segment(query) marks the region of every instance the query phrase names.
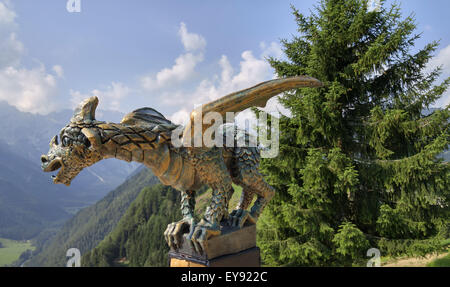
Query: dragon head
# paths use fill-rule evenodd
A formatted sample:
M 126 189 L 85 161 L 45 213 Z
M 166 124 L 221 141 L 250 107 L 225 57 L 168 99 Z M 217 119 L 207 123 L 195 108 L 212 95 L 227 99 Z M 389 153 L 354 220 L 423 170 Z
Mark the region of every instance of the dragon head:
M 95 110 L 98 104 L 98 97 L 92 97 L 83 101 L 76 109 L 70 123 L 61 130 L 59 135 L 54 136 L 50 142 L 50 148 L 47 155 L 41 155 L 41 166 L 44 172 L 54 172 L 59 170 L 56 176 L 52 176 L 54 183 L 61 183 L 68 186 L 71 182 L 84 168 L 92 165 L 102 159 L 101 155 L 95 147 L 99 139 L 92 133 L 92 128 L 95 122 Z

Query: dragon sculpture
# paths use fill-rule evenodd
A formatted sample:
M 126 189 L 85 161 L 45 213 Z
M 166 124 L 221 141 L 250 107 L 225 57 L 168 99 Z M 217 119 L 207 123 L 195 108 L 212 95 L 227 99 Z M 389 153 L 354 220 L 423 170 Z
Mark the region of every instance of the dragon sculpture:
M 171 186 L 182 192 L 181 203 L 182 220 L 169 224 L 164 234 L 169 246 L 175 249 L 179 248 L 185 233 L 197 252 L 202 253 L 206 240 L 221 233 L 221 222 L 227 222 L 233 226 L 242 227 L 245 222 L 255 223 L 265 207 L 275 192 L 258 171 L 260 155 L 258 147 L 221 147 L 217 146 L 209 147 L 202 146 L 192 147 L 188 145 L 176 146 L 172 143 L 172 133 L 181 126 L 175 125 L 154 109 L 142 108 L 129 113 L 117 124 L 95 120 L 95 113 L 98 103 L 98 97 L 92 97 L 83 101 L 76 109 L 69 123 L 51 140 L 49 154 L 41 156 L 41 165 L 44 172 L 60 172 L 52 176 L 53 182 L 68 185 L 85 168 L 103 159 L 112 158 L 141 163 L 150 168 L 163 184 Z M 312 88 L 322 86 L 321 82 L 311 77 L 300 76 L 267 81 L 248 89 L 233 93 L 217 100 L 201 106 L 203 115 L 209 112 L 218 112 L 223 118 L 227 112 L 237 113 L 253 106 L 264 107 L 270 98 L 285 91 L 306 87 Z M 200 222 L 194 221 L 195 191 L 206 183 L 212 190 L 212 198 Z M 201 128 L 196 128 L 194 122 L 199 113 L 197 108 L 191 114 L 190 121 L 183 129 L 181 139 L 195 138 L 195 131 L 203 131 L 210 125 L 202 124 Z M 232 182 L 243 187 L 240 203 L 229 215 L 228 206 L 233 191 Z M 256 199 L 249 211 L 247 209 L 256 194 Z

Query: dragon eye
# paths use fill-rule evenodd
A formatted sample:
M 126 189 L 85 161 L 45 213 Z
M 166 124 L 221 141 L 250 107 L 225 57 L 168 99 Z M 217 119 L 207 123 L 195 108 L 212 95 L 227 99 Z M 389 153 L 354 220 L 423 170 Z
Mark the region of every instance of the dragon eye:
M 88 148 L 92 145 L 91 144 L 87 137 L 83 137 L 83 141 L 84 145 Z
M 70 144 L 71 143 L 69 138 L 65 136 L 64 136 L 62 140 L 63 147 L 64 146 L 69 146 Z

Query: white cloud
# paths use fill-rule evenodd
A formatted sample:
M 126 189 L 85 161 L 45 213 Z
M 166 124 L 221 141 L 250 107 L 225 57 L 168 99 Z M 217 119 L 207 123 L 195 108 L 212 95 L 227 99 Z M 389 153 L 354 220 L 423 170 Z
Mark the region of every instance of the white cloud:
M 429 65 L 430 68 L 434 68 L 442 65 L 443 71 L 446 74 L 450 74 L 450 45 L 448 45 L 448 46 L 440 50 L 438 54 L 430 60 Z
M 57 87 L 55 77 L 45 71 L 45 67 L 42 66 L 38 68 L 30 69 L 8 67 L 0 70 L 0 99 L 6 101 L 20 110 L 26 112 L 39 113 L 44 114 L 54 110 L 57 106 L 57 102 L 53 99 L 57 99 Z
M 47 72 L 45 66 L 41 64 L 37 67 L 29 68 L 22 67 L 20 64 L 24 54 L 25 49 L 23 44 L 18 40 L 16 32 L 18 26 L 15 22 L 16 14 L 12 9 L 9 1 L 4 1 L 0 3 L 0 100 L 3 100 L 16 107 L 20 110 L 26 112 L 46 114 L 56 109 L 58 105 L 58 98 L 57 83 L 54 76 Z
M 450 91 L 448 90 L 443 94 L 442 98 L 437 101 L 435 106 L 438 107 L 445 107 L 449 105 L 450 105 Z
M 263 50 L 262 57 L 267 58 L 265 57 L 270 57 L 270 56 L 275 58 L 278 59 L 282 58 L 284 55 L 283 51 L 280 45 L 279 44 L 275 42 L 271 42 L 269 46 L 267 46 L 265 42 L 261 42 L 260 45 L 261 50 Z
M 0 2 L 0 25 L 8 24 L 9 25 L 13 25 L 16 17 L 16 13 L 11 9 L 8 6 L 8 0 L 6 3 Z
M 180 97 L 180 93 L 175 93 L 173 98 L 183 99 L 185 104 L 194 103 L 198 104 L 217 99 L 233 92 L 250 87 L 259 83 L 273 78 L 273 73 L 271 67 L 263 57 L 268 52 L 264 50 L 260 57 L 256 58 L 251 51 L 247 50 L 242 53 L 241 56 L 240 67 L 237 73 L 234 73 L 234 70 L 226 55 L 222 55 L 218 63 L 220 67 L 220 77 L 217 73 L 211 77 L 201 81 L 193 93 Z M 165 96 L 167 103 L 172 103 L 171 99 Z
M 52 68 L 52 69 L 58 78 L 63 78 L 64 76 L 64 71 L 62 67 L 63 66 L 58 65 L 54 65 Z
M 70 100 L 72 107 L 73 108 L 77 107 L 83 100 L 92 96 L 93 95 L 87 94 L 82 94 L 81 92 L 77 91 L 71 89 L 69 92 L 71 98 Z
M 256 84 L 261 81 L 270 79 L 273 75 L 271 67 L 263 57 L 257 58 L 254 57 L 252 51 L 244 51 L 241 56 L 243 60 L 240 63 L 240 72 L 231 79 L 229 88 L 236 89 L 246 88 Z
M 10 7 L 9 3 L 0 2 L 0 69 L 9 66 L 15 66 L 20 63 L 20 59 L 24 51 L 23 45 L 17 38 L 16 32 L 17 28 L 17 24 L 15 22 L 16 14 Z
M 170 68 L 165 68 L 156 74 L 156 77 L 148 76 L 142 77 L 141 82 L 142 87 L 147 90 L 152 90 L 159 89 L 172 85 L 170 84 L 179 83 L 187 79 L 194 73 L 196 65 L 203 60 L 203 54 L 197 54 L 187 53 L 181 55 L 175 60 L 175 64 Z
M 121 102 L 130 95 L 131 89 L 127 86 L 122 83 L 118 82 L 112 82 L 111 84 L 103 89 L 95 89 L 86 94 L 84 94 L 78 91 L 70 90 L 71 102 L 73 109 L 81 102 L 85 99 L 92 96 L 97 96 L 102 104 L 102 109 L 120 111 L 121 109 Z
M 427 71 L 430 71 L 435 68 L 440 66 L 442 67 L 442 71 L 441 80 L 446 79 L 444 78 L 450 77 L 450 45 L 449 45 L 444 48 L 440 50 L 438 54 L 433 58 L 430 61 L 427 67 Z M 450 104 L 450 90 L 447 90 L 440 99 L 436 102 L 434 106 L 437 107 L 445 107 L 445 106 Z
M 181 22 L 180 28 L 178 33 L 185 50 L 185 53 L 177 57 L 173 66 L 169 68 L 164 68 L 155 75 L 148 75 L 141 78 L 141 86 L 144 90 L 148 90 L 150 91 L 158 89 L 162 89 L 173 86 L 173 84 L 178 84 L 190 78 L 195 73 L 195 69 L 198 63 L 202 62 L 204 58 L 203 55 L 203 51 L 206 45 L 206 40 L 200 35 L 188 32 L 185 24 Z
M 6 35 L 0 35 L 0 40 L 1 38 L 0 45 L 0 68 L 11 66 L 16 66 L 20 64 L 20 60 L 22 56 L 24 51 L 24 47 L 22 43 L 17 39 L 16 33 L 12 32 Z
M 182 22 L 180 25 L 180 28 L 178 33 L 181 38 L 182 43 L 186 51 L 190 52 L 191 51 L 203 50 L 205 48 L 206 44 L 206 40 L 200 35 L 192 33 L 189 33 L 187 30 L 186 24 Z
M 184 108 L 180 110 L 171 115 L 169 118 L 173 123 L 179 124 L 186 125 L 188 121 L 190 113 L 191 112 Z

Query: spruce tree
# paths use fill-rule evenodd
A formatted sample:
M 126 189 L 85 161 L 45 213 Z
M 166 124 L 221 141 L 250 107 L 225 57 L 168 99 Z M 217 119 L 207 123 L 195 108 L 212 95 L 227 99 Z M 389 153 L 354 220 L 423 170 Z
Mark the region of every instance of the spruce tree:
M 404 254 L 421 255 L 439 248 L 439 239 L 449 237 L 450 224 L 449 219 L 450 176 L 449 167 L 439 156 L 449 146 L 449 107 L 430 111 L 430 107 L 445 92 L 450 83 L 450 79 L 436 84 L 441 72 L 439 68 L 429 71 L 426 66 L 438 47 L 438 42 L 433 42 L 417 50 L 414 43 L 421 37 L 416 32 L 414 16 L 402 17 L 400 8 L 396 3 L 389 7 L 382 0 L 379 9 L 369 11 L 367 0 L 321 0 L 308 17 L 292 7 L 299 33 L 290 40 L 281 40 L 286 59 L 268 59 L 279 77 L 309 75 L 322 81 L 326 86 L 318 89 L 303 89 L 284 94 L 280 99 L 281 103 L 292 112 L 290 117 L 282 116 L 280 120 L 280 155 L 273 159 L 263 159 L 261 166 L 267 180 L 278 191 L 259 222 L 258 244 L 261 248 L 264 263 L 273 266 L 322 266 L 351 265 L 365 258 L 368 248 L 379 248 L 382 256 Z

